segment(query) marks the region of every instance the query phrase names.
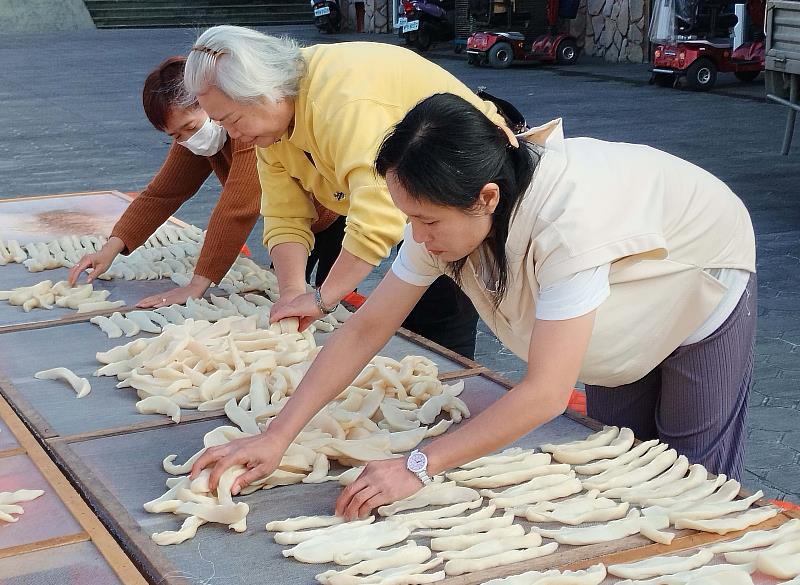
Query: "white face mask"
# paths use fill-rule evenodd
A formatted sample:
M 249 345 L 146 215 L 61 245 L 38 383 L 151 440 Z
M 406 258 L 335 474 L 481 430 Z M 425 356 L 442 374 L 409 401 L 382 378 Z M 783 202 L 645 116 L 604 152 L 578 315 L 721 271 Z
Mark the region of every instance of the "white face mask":
M 204 124 L 188 139 L 178 143 L 187 148 L 196 155 L 208 157 L 215 155 L 222 149 L 227 139 L 227 134 L 224 128 L 220 125 L 213 122 L 208 118 Z

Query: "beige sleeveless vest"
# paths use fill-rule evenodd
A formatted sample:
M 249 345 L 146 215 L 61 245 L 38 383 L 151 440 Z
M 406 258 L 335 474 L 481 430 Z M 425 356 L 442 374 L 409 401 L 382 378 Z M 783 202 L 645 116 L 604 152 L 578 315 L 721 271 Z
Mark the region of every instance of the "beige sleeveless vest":
M 617 386 L 636 381 L 654 369 L 709 317 L 727 289 L 703 269 L 736 268 L 755 272 L 755 239 L 749 215 L 743 204 L 725 184 L 697 166 L 647 146 L 606 142 L 586 138 L 564 139 L 560 119 L 525 133 L 523 138 L 541 146 L 543 154 L 531 184 L 512 222 L 507 243 L 510 279 L 506 296 L 496 311 L 476 268 L 477 253 L 470 258 L 462 275 L 464 292 L 472 299 L 482 318 L 509 349 L 526 361 L 539 288 L 586 269 L 610 263 L 610 297 L 598 308 L 593 333 L 578 379 L 589 384 Z

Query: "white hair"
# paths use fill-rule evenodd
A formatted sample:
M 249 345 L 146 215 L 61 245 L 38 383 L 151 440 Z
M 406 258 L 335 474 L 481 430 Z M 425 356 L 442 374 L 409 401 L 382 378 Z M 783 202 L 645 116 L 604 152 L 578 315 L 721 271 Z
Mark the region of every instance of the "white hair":
M 245 27 L 224 25 L 210 28 L 201 34 L 195 43 L 187 59 L 184 77 L 184 84 L 187 94 L 187 100 L 192 100 L 212 87 L 216 87 L 236 102 L 251 103 L 264 100 L 275 103 L 287 97 L 294 97 L 298 94 L 300 81 L 305 72 L 305 65 L 298 44 L 290 38 L 270 36 Z

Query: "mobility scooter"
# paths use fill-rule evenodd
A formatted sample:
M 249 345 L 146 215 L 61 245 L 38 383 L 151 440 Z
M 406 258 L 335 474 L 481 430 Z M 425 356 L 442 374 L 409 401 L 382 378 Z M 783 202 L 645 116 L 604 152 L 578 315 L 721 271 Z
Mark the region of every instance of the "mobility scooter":
M 575 19 L 580 0 L 505 0 L 501 3 L 490 0 L 470 0 L 470 12 L 476 20 L 493 29 L 486 32 L 477 32 L 468 37 L 466 49 L 469 64 L 477 66 L 487 64 L 495 68 L 506 68 L 515 62 L 542 62 L 566 65 L 575 64 L 579 55 L 579 49 L 575 38 L 560 30 L 559 23 L 561 19 Z
M 732 72 L 742 82 L 752 82 L 764 68 L 764 0 L 749 0 L 740 3 L 746 5 L 746 11 L 741 11 L 749 25 L 744 22 L 745 42 L 735 48 L 732 32 L 740 18 L 730 10 L 731 3 L 726 0 L 657 0 L 654 5 L 650 28 L 650 39 L 654 46 L 650 83 L 665 87 L 678 87 L 684 82 L 689 89 L 705 92 L 715 86 L 718 72 Z

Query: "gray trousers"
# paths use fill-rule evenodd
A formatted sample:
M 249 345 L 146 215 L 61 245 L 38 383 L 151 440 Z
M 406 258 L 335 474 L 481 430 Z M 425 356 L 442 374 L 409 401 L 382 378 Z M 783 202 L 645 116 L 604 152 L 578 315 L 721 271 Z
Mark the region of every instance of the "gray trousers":
M 638 381 L 614 388 L 586 385 L 587 415 L 606 424 L 630 427 L 638 439 L 645 440 L 657 438 L 666 443 L 688 458 L 690 462 L 703 464 L 709 471 L 740 480 L 743 470 L 746 433 L 747 398 L 753 372 L 753 357 L 757 312 L 757 279 L 753 273 L 736 308 L 720 328 L 707 338 L 696 343 L 678 348 L 651 372 Z

